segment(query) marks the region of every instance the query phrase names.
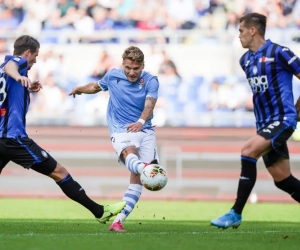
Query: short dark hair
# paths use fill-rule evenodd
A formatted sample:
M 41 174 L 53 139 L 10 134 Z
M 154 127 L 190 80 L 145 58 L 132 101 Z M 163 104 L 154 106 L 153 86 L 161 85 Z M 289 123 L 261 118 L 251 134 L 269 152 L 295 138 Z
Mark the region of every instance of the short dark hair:
M 140 64 L 144 63 L 144 55 L 142 51 L 137 47 L 133 46 L 129 46 L 124 52 L 122 56 L 123 60 L 128 59 L 132 61 L 136 62 Z
M 26 35 L 22 35 L 15 40 L 14 45 L 14 50 L 13 54 L 18 56 L 24 54 L 22 53 L 29 49 L 31 53 L 35 53 L 40 46 L 40 43 L 34 38 L 30 36 Z
M 247 28 L 254 27 L 257 29 L 259 34 L 264 37 L 266 29 L 267 17 L 264 15 L 257 13 L 250 13 L 245 15 L 239 19 L 239 23 L 244 22 L 244 24 Z

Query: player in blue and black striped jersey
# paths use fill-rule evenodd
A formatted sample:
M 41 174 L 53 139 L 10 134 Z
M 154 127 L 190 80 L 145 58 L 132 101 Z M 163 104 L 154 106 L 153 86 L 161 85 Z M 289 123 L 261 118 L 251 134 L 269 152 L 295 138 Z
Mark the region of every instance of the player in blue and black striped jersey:
M 38 82 L 31 82 L 27 76 L 27 72 L 34 64 L 38 55 L 40 45 L 38 41 L 32 37 L 25 35 L 16 39 L 14 46 L 14 51 L 12 56 L 6 56 L 4 62 L 0 67 L 0 173 L 5 166 L 11 161 L 27 169 L 31 169 L 37 172 L 48 176 L 52 178 L 69 198 L 79 203 L 92 212 L 95 217 L 99 222 L 104 223 L 123 209 L 126 204 L 125 202 L 120 202 L 115 204 L 102 206 L 96 203 L 88 197 L 83 189 L 71 176 L 66 169 L 58 163 L 43 149 L 36 144 L 33 140 L 29 138 L 26 132 L 26 115 L 30 101 L 30 92 L 38 92 L 43 86 Z
M 230 212 L 216 219 L 211 221 L 211 225 L 221 228 L 226 228 L 231 227 L 236 228 L 240 225 L 242 218 L 241 214 L 244 207 L 255 184 L 257 172 L 256 165 L 258 159 L 262 156 L 266 167 L 273 179 L 276 187 L 288 193 L 295 201 L 300 202 L 300 181 L 291 174 L 287 141 L 295 129 L 299 118 L 300 101 L 299 98 L 295 107 L 292 89 L 292 81 L 293 75 L 300 79 L 300 59 L 288 48 L 264 39 L 267 17 L 257 13 L 251 13 L 244 16 L 240 19 L 239 36 L 241 43 L 243 47 L 249 49 L 240 59 L 240 64 L 245 73 L 253 93 L 253 102 L 256 121 L 257 134 L 250 139 L 242 148 L 241 153 L 241 160 L 242 168 L 237 193 L 237 198 Z

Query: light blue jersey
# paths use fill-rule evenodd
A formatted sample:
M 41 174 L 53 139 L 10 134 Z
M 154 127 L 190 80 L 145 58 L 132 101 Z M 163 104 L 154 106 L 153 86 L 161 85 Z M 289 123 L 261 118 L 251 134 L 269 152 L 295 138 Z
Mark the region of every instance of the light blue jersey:
M 110 134 L 126 132 L 127 131 L 126 126 L 137 121 L 140 117 L 144 109 L 146 97 L 158 98 L 158 93 L 159 83 L 157 77 L 143 71 L 137 82 L 133 83 L 128 80 L 124 73 L 124 69 L 111 69 L 98 83 L 103 91 L 109 91 L 110 96 L 107 111 L 107 123 L 109 128 Z M 143 126 L 143 129 L 150 128 L 152 127 L 151 119 L 153 118 L 153 114 Z

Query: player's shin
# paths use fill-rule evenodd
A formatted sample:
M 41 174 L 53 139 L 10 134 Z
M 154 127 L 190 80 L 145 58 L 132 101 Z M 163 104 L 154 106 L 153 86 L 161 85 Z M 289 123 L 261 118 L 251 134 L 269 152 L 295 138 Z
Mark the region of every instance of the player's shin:
M 276 187 L 277 187 L 282 190 L 290 194 L 293 199 L 300 203 L 300 181 L 297 179 L 292 175 L 290 175 L 290 176 L 283 180 L 278 182 L 274 182 Z
M 137 155 L 130 153 L 132 154 L 128 154 L 126 158 L 125 164 L 129 171 L 133 173 L 140 174 L 141 174 L 144 167 L 145 167 L 145 163 L 139 160 L 137 156 Z
M 140 198 L 142 191 L 142 186 L 138 184 L 130 184 L 125 194 L 124 195 L 122 200 L 126 202 L 126 206 L 125 207 L 116 217 L 114 221 L 114 223 L 120 221 L 121 223 L 127 218 L 134 208 L 136 204 Z
M 257 170 L 256 166 L 257 160 L 253 158 L 242 156 L 241 157 L 241 162 L 242 166 L 240 178 L 238 186 L 237 197 L 236 201 L 233 207 L 234 211 L 239 214 L 241 214 L 244 207 L 255 184 L 257 175 Z
M 73 180 L 72 176 L 69 173 L 65 178 L 60 181 L 56 182 L 60 187 L 65 194 L 66 196 L 82 205 L 92 212 L 96 218 L 100 218 L 103 214 L 104 213 L 103 206 L 96 203 L 87 196 L 84 190 L 77 182 Z

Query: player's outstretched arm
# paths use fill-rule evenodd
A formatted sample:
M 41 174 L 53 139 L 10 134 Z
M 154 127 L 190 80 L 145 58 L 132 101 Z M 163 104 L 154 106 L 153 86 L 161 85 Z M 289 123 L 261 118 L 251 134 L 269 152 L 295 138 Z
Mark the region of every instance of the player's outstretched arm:
M 295 105 L 297 111 L 298 117 L 298 121 L 300 121 L 300 97 L 298 97 L 298 99 Z
M 28 88 L 32 87 L 31 86 L 31 82 L 29 78 L 25 76 L 20 75 L 19 71 L 18 73 L 18 68 L 17 64 L 12 61 L 9 61 L 4 67 L 5 73 L 9 76 L 14 79 L 25 87 Z
M 69 96 L 73 96 L 75 98 L 76 95 L 87 94 L 93 94 L 97 93 L 101 91 L 101 89 L 97 82 L 93 82 L 83 86 L 79 86 L 74 88 L 73 89 L 69 95 Z

